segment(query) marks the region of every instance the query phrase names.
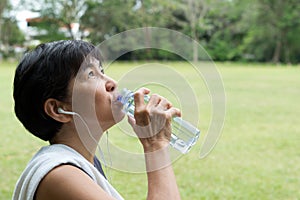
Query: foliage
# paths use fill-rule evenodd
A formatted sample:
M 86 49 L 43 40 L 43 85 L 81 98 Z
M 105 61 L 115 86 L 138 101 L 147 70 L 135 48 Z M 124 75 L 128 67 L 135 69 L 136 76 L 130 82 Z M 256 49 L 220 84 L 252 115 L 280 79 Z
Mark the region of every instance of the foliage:
M 217 61 L 247 61 L 295 63 L 300 62 L 300 42 L 299 38 L 300 32 L 300 7 L 299 0 L 225 0 L 109 0 L 42 0 L 38 1 L 28 0 L 21 0 L 21 5 L 28 9 L 39 13 L 40 17 L 30 22 L 31 27 L 39 34 L 33 37 L 43 42 L 62 39 L 85 39 L 97 44 L 120 32 L 135 28 L 150 26 L 167 28 L 182 32 L 200 43 L 209 53 L 212 58 Z M 177 57 L 168 55 L 160 51 L 148 50 L 143 54 L 132 52 L 127 54 L 123 59 L 177 59 Z M 126 42 L 115 45 L 114 51 L 120 51 L 126 49 Z M 197 61 L 197 48 L 194 48 L 190 55 Z M 6 4 L 7 0 L 0 3 L 0 14 Z M 79 25 L 77 33 L 74 27 L 74 23 Z M 149 35 L 145 34 L 146 40 L 150 40 Z M 3 22 L 3 16 L 0 20 L 0 26 Z M 138 41 L 130 41 L 132 45 Z
M 4 28 L 0 30 L 1 32 L 1 39 L 2 43 L 10 45 L 19 44 L 23 44 L 21 43 L 25 41 L 24 35 L 20 30 L 17 25 L 17 21 L 15 19 L 11 18 L 3 18 L 3 26 Z
M 132 20 L 133 17 L 130 11 L 134 5 L 135 1 L 131 0 L 106 0 L 102 1 L 87 1 L 87 10 L 83 16 L 81 24 L 83 28 L 90 30 L 90 38 L 92 42 L 97 43 L 101 42 L 106 38 L 113 35 L 131 28 L 129 25 Z
M 78 29 L 80 30 L 75 30 L 74 27 L 78 24 L 80 25 L 81 16 L 82 17 L 86 11 L 87 6 L 85 1 L 79 0 L 44 0 L 36 1 L 26 0 L 22 0 L 22 4 L 25 5 L 32 11 L 40 14 L 39 18 L 32 19 L 32 23 L 30 23 L 30 26 L 34 26 L 39 33 L 35 38 L 45 42 L 62 39 L 80 39 L 83 33 L 82 33 L 79 25 Z
M 300 8 L 299 1 L 295 0 L 288 0 L 284 1 L 280 0 L 272 1 L 274 0 L 256 0 L 255 15 L 253 16 L 253 20 L 245 38 L 246 44 L 245 49 L 248 53 L 253 54 L 257 61 L 267 61 L 291 63 L 292 62 L 299 62 L 299 51 L 292 51 L 291 49 L 295 48 L 295 46 L 299 46 L 299 40 L 296 39 L 300 33 L 299 30 L 300 20 L 299 22 L 300 14 Z
M 9 1 L 5 0 L 1 0 L 0 3 L 0 16 L 2 17 L 3 12 L 5 9 L 7 5 L 7 2 Z
M 14 56 L 15 52 L 13 46 L 22 46 L 22 44 L 25 40 L 25 38 L 24 34 L 19 28 L 17 24 L 17 20 L 12 16 L 9 13 L 12 8 L 8 1 L 4 0 L 0 2 L 0 56 L 2 56 L 5 58 Z

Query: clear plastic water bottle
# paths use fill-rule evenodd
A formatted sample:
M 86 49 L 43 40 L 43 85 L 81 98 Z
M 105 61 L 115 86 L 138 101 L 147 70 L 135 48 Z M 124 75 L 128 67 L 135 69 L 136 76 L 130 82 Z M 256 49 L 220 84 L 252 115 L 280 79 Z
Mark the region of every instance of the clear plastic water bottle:
M 188 153 L 191 148 L 196 142 L 199 138 L 200 132 L 198 129 L 188 122 L 179 117 L 174 117 L 172 120 L 172 132 L 171 136 L 170 145 L 176 149 L 177 150 L 184 154 Z M 117 99 L 117 100 L 123 104 L 123 110 L 128 116 L 133 117 L 134 117 L 134 112 L 135 108 L 134 101 L 134 93 L 128 89 L 124 88 L 120 93 Z M 149 102 L 150 96 L 146 95 L 144 96 L 144 100 L 147 104 Z

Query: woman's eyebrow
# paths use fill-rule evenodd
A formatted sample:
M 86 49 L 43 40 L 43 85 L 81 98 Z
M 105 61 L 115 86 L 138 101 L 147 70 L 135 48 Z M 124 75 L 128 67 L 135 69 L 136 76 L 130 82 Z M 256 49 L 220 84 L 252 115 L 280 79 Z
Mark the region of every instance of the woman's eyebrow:
M 97 68 L 101 70 L 101 72 L 104 71 L 104 67 L 103 67 L 101 62 L 97 59 L 96 58 L 92 59 L 89 59 L 84 61 L 81 68 L 82 68 L 82 71 L 84 71 L 89 68 Z
M 84 61 L 84 62 L 82 66 L 82 71 L 84 71 L 89 68 L 95 68 L 95 65 L 97 65 L 95 62 L 91 61 Z
M 84 62 L 81 67 L 81 69 L 83 72 L 87 70 L 89 68 L 93 67 L 92 63 L 88 62 L 90 63 Z

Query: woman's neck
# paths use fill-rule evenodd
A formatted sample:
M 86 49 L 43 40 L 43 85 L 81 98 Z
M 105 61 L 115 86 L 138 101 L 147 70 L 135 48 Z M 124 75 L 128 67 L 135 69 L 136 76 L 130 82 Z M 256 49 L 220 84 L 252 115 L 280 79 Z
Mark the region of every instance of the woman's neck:
M 63 144 L 68 146 L 75 150 L 79 153 L 87 160 L 91 163 L 94 164 L 94 157 L 97 146 L 97 142 L 89 137 L 84 139 L 84 138 L 79 137 L 78 133 L 76 131 L 68 129 L 66 130 L 65 126 L 62 127 L 62 128 L 55 136 L 50 142 L 50 144 Z

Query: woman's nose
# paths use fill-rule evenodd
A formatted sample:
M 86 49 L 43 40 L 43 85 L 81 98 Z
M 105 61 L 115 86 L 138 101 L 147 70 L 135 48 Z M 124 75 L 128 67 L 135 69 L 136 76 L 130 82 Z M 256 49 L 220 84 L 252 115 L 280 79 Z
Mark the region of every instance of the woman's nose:
M 117 87 L 117 82 L 111 78 L 109 77 L 107 77 L 107 80 L 105 85 L 106 89 L 106 91 L 110 92 L 114 91 Z

